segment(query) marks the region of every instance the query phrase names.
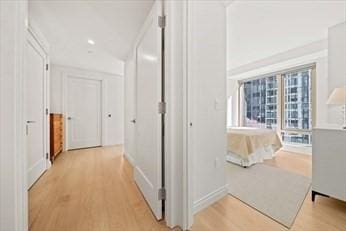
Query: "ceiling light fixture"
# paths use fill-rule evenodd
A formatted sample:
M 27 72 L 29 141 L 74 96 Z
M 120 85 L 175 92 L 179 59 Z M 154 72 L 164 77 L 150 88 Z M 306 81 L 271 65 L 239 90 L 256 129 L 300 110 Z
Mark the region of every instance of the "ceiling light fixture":
M 89 39 L 88 38 L 88 43 L 92 45 L 95 45 L 95 42 L 93 40 Z

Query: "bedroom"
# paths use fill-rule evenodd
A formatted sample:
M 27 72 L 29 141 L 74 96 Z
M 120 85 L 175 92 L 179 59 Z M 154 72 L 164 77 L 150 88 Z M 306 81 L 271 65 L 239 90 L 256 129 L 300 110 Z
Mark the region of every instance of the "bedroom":
M 200 222 L 213 212 L 221 213 L 207 225 L 223 228 L 248 222 L 249 227 L 272 230 L 291 229 L 305 231 L 308 223 L 312 230 L 328 229 L 327 224 L 332 221 L 337 231 L 342 229 L 344 219 L 340 219 L 345 213 L 345 198 L 338 196 L 338 190 L 344 191 L 343 177 L 336 178 L 336 191 L 330 190 L 332 186 L 318 180 L 322 173 L 325 179 L 334 175 L 326 162 L 319 165 L 321 150 L 329 149 L 336 152 L 335 161 L 345 160 L 342 142 L 345 133 L 340 133 L 341 139 L 336 138 L 344 122 L 341 105 L 334 105 L 335 92 L 346 88 L 345 66 L 345 1 L 305 1 L 299 2 L 282 1 L 278 2 L 232 1 L 227 7 L 227 132 L 226 181 L 228 185 L 223 193 L 219 189 L 219 201 L 197 214 L 195 219 Z M 333 136 L 336 144 L 330 147 L 325 136 Z M 240 210 L 239 215 L 229 216 L 235 207 Z M 335 199 L 318 196 L 325 193 Z M 253 227 L 248 217 L 256 220 Z M 338 174 L 342 173 L 344 167 L 339 166 Z M 320 220 L 315 219 L 321 214 Z M 326 129 L 330 134 L 325 134 Z

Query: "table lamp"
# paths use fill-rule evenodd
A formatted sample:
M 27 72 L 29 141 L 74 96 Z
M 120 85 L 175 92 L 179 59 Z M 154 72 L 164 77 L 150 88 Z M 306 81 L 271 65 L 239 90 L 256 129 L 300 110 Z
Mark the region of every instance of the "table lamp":
M 336 88 L 334 89 L 327 102 L 327 104 L 332 105 L 343 105 L 342 114 L 343 112 L 343 129 L 346 129 L 346 86 L 338 88 Z

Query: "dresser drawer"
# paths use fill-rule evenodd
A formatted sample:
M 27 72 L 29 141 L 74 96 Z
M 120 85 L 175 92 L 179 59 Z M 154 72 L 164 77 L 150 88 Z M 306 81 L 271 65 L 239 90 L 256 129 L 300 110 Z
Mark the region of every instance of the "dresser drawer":
M 63 143 L 63 116 L 60 114 L 51 114 L 50 117 L 50 144 L 51 156 L 51 160 L 54 161 L 54 160 L 58 154 L 62 151 Z

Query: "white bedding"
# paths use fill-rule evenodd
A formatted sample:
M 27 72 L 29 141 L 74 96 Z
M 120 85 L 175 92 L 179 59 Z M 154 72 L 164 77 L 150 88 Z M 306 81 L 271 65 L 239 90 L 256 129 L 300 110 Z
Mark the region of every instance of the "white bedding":
M 253 128 L 243 127 L 234 127 L 228 129 L 228 151 L 227 160 L 233 163 L 246 167 L 250 166 L 256 163 L 260 163 L 267 159 L 272 159 L 275 154 L 282 146 L 281 141 L 278 135 L 275 131 L 268 129 Z
M 250 154 L 247 158 L 242 157 L 229 151 L 226 157 L 226 160 L 230 162 L 244 167 L 248 167 L 254 164 L 258 163 L 262 163 L 264 160 L 271 159 L 275 156 L 275 151 L 271 144 L 262 148 L 257 149 L 254 153 Z

